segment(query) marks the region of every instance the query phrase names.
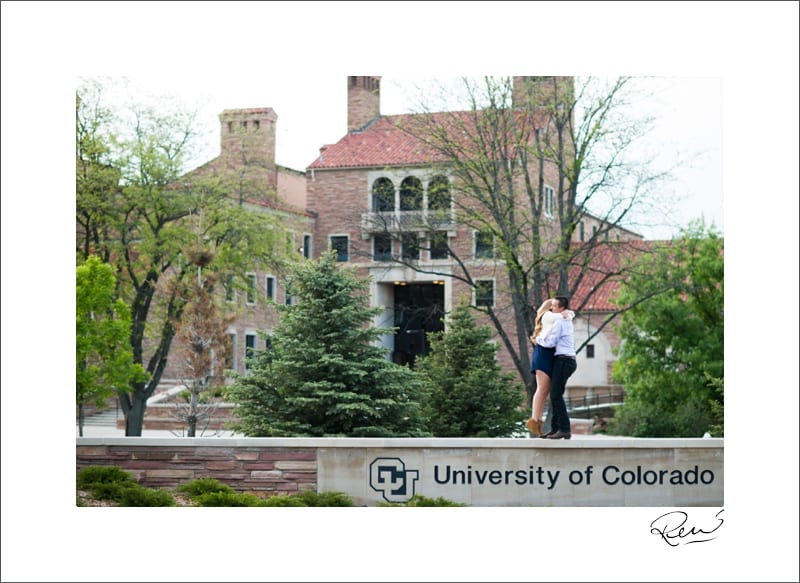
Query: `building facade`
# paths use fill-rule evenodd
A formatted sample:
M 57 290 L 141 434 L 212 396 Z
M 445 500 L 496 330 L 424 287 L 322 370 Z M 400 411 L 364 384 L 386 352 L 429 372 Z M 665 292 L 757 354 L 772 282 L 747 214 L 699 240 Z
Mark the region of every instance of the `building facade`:
M 490 304 L 505 329 L 516 330 L 508 287 L 508 273 L 491 234 L 476 229 L 458 218 L 465 209 L 457 197 L 463 186 L 447 157 L 413 132 L 421 114 L 382 116 L 380 112 L 380 76 L 352 76 L 347 78 L 347 134 L 335 143 L 322 146 L 318 157 L 302 172 L 275 165 L 275 127 L 278 116 L 270 108 L 223 111 L 220 115 L 221 155 L 196 171 L 203 172 L 222 167 L 242 170 L 242 180 L 230 193 L 258 211 L 281 213 L 292 234 L 298 252 L 310 259 L 332 248 L 340 261 L 370 280 L 370 304 L 384 308 L 374 325 L 395 330 L 380 340 L 395 363 L 412 365 L 417 357 L 428 352 L 427 333 L 444 330 L 443 316 L 462 300 L 482 307 Z M 573 393 L 609 386 L 614 345 L 619 344 L 611 326 L 603 325 L 607 315 L 615 310 L 609 301 L 614 286 L 598 292 L 593 286 L 599 282 L 588 277 L 571 303 L 578 313 L 575 323 L 578 369 L 570 381 Z M 278 319 L 272 303 L 290 303 L 282 283 L 282 273 L 250 273 L 256 293 L 230 299 L 239 304 L 240 314 L 229 332 L 236 348 L 232 368 L 242 373 L 248 350 L 264 347 L 261 333 L 269 334 Z M 554 194 L 559 176 L 553 164 L 543 164 L 534 179 L 545 185 L 541 231 L 554 241 L 558 238 Z M 593 237 L 604 225 L 601 219 L 585 214 L 575 230 L 573 241 L 576 246 Z M 547 87 L 551 78 L 513 77 L 513 100 L 522 100 L 531 86 Z M 640 235 L 621 229 L 612 229 L 610 241 L 641 239 Z M 265 184 L 277 192 L 278 204 L 257 196 Z M 506 370 L 516 370 L 510 354 L 501 347 L 498 357 Z M 586 303 L 579 295 L 592 296 Z M 467 268 L 471 282 L 463 277 Z M 452 112 L 432 115 L 458 115 Z

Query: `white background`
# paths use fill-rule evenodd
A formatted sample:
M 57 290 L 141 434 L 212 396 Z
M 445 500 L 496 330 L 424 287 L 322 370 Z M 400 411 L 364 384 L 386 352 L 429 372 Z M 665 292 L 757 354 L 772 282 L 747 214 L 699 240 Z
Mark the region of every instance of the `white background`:
M 2 12 L 2 580 L 337 580 L 346 581 L 417 580 L 617 580 L 798 580 L 797 358 L 798 290 L 798 4 L 793 2 L 590 2 L 380 2 L 153 2 L 5 2 Z M 240 510 L 79 509 L 74 507 L 74 217 L 74 93 L 78 76 L 161 74 L 186 84 L 220 77 L 331 80 L 303 109 L 314 108 L 321 97 L 338 103 L 333 111 L 344 112 L 344 75 L 374 73 L 402 78 L 489 73 L 508 75 L 533 71 L 541 74 L 652 75 L 722 79 L 726 281 L 726 398 L 725 522 L 716 541 L 671 549 L 648 532 L 660 509 L 284 509 Z M 264 92 L 240 104 L 227 96 L 215 108 L 274 106 L 286 131 L 295 126 L 290 108 Z M 768 353 L 783 358 L 760 361 L 762 338 L 750 323 L 756 310 L 767 310 Z M 718 509 L 691 509 L 699 523 Z M 314 157 L 320 138 L 312 137 L 302 144 Z M 322 141 L 337 141 L 343 132 L 341 128 Z

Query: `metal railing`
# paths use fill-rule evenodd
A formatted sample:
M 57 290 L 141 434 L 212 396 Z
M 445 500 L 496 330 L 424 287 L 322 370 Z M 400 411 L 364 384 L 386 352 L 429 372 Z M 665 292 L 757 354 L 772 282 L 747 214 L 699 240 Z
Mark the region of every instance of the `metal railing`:
M 624 403 L 624 390 L 614 390 L 600 394 L 595 394 L 572 397 L 565 398 L 565 400 L 568 411 L 585 411 L 600 408 L 607 408 L 613 406 L 618 406 Z

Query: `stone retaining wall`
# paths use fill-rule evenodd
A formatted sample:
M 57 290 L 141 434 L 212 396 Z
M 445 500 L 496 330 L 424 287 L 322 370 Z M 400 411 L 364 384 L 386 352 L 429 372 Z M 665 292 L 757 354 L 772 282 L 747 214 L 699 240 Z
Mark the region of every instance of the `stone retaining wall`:
M 78 438 L 77 455 L 77 469 L 89 466 L 117 466 L 132 473 L 140 484 L 147 487 L 175 487 L 182 483 L 201 478 L 213 478 L 232 487 L 239 492 L 249 493 L 262 497 L 278 494 L 295 494 L 301 491 L 316 489 L 317 477 L 316 448 L 256 447 L 233 445 L 216 446 L 217 439 L 199 439 L 215 445 L 182 445 L 173 439 L 168 440 L 141 438 L 112 438 L 123 443 L 117 445 L 105 444 L 81 445 L 82 441 L 98 441 L 91 438 Z M 163 442 L 157 445 L 146 442 Z
M 416 494 L 432 498 L 440 497 L 474 506 L 648 506 L 722 506 L 724 498 L 723 439 L 645 439 L 601 437 L 574 435 L 570 441 L 517 438 L 202 438 L 77 437 L 76 467 L 115 465 L 132 472 L 141 484 L 150 487 L 173 487 L 197 478 L 214 478 L 240 492 L 264 497 L 310 490 L 347 492 L 358 506 L 373 506 L 382 502 L 403 503 Z

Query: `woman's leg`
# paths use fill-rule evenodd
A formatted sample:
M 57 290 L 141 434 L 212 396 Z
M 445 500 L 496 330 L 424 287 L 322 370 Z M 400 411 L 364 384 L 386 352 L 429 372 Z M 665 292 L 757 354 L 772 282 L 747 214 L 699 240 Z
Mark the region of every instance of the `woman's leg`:
M 526 425 L 529 431 L 538 437 L 542 435 L 542 415 L 544 404 L 550 392 L 550 377 L 542 371 L 537 369 L 535 372 L 537 381 L 537 386 L 532 403 L 532 411 L 531 416 Z
M 551 379 L 544 371 L 536 370 L 537 389 L 536 390 L 533 398 L 532 409 L 532 413 L 531 417 L 535 420 L 541 423 L 544 405 L 550 393 L 550 387 Z

